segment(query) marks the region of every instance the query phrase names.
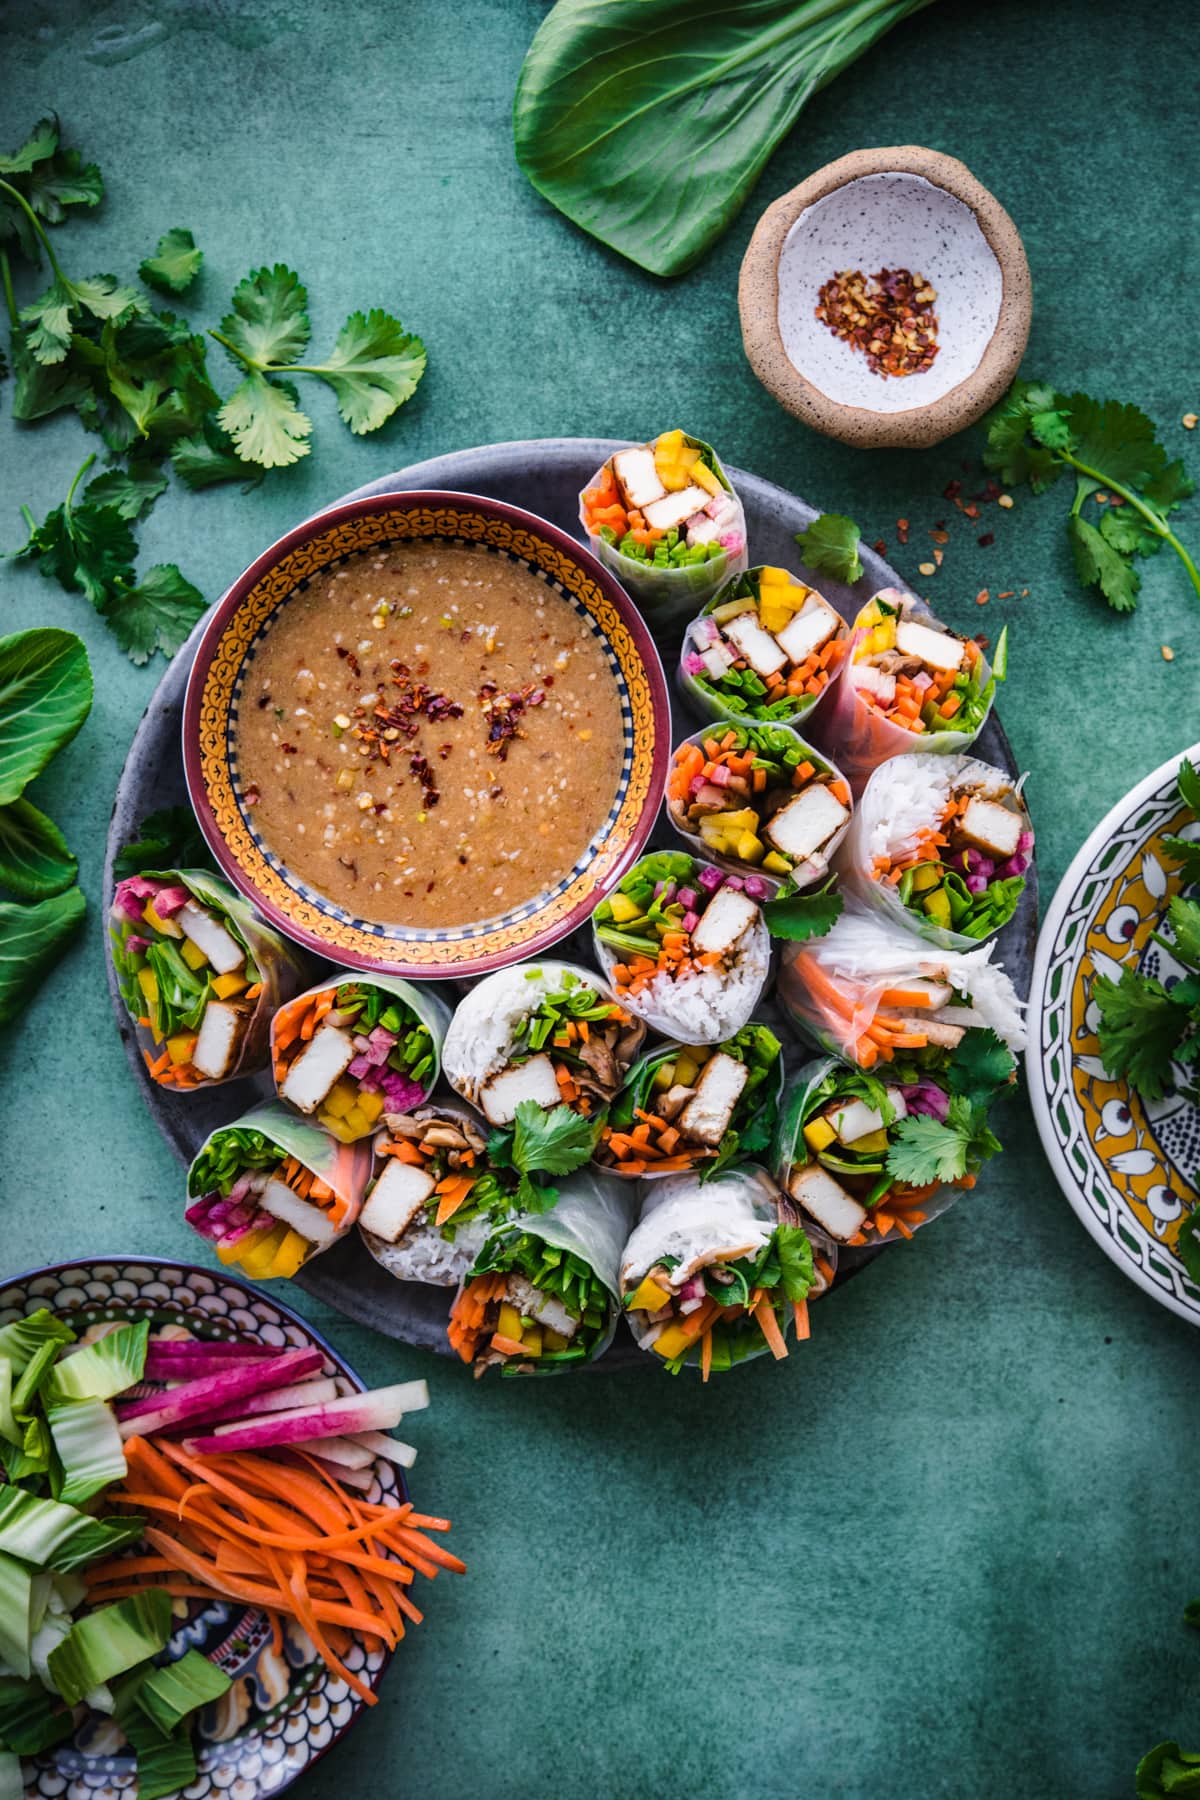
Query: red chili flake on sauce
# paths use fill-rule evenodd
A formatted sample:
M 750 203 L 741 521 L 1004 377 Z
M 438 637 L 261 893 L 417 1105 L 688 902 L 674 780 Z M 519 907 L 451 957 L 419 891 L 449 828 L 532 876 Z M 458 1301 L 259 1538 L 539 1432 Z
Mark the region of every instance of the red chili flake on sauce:
M 865 354 L 869 369 L 882 377 L 905 377 L 930 369 L 938 353 L 938 320 L 933 308 L 937 293 L 924 277 L 904 269 L 884 269 L 867 279 L 860 270 L 841 271 L 822 285 L 815 314 L 839 339 Z
M 545 694 L 542 687 L 531 684 L 518 691 L 500 692 L 495 683 L 488 681 L 479 690 L 479 699 L 487 724 L 486 752 L 499 756 L 500 761 L 506 760 L 510 741 L 514 738 L 526 736 L 519 722 L 527 710 L 545 703 Z
M 345 647 L 340 645 L 335 647 L 338 657 L 345 661 L 353 674 L 356 678 L 361 676 L 361 667 L 355 654 Z

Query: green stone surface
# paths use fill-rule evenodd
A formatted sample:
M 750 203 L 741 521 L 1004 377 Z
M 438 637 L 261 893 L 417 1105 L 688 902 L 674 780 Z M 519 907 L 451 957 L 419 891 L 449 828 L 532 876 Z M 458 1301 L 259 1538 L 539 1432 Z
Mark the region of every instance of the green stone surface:
M 1178 1621 L 1199 1583 L 1195 1331 L 1142 1296 L 1092 1245 L 1055 1187 L 1022 1100 L 1005 1120 L 1006 1153 L 974 1196 L 816 1312 L 813 1341 L 779 1368 L 762 1361 L 710 1386 L 647 1374 L 495 1386 L 378 1337 L 291 1294 L 372 1382 L 428 1375 L 434 1408 L 415 1422 L 417 1502 L 452 1516 L 468 1579 L 440 1578 L 370 1717 L 304 1784 L 304 1793 L 589 1800 L 604 1795 L 1065 1797 L 1129 1796 L 1136 1757 L 1161 1736 L 1200 1740 L 1200 1644 Z M 977 481 L 977 433 L 920 454 L 854 452 L 812 435 L 773 406 L 742 360 L 735 297 L 738 263 L 760 207 L 822 163 L 862 144 L 916 140 L 959 155 L 1008 207 L 1026 242 L 1036 295 L 1027 373 L 1137 401 L 1159 421 L 1172 455 L 1194 448 L 1179 419 L 1200 405 L 1189 291 L 1196 263 L 1194 22 L 1186 6 L 942 2 L 903 25 L 809 107 L 716 252 L 674 285 L 641 274 L 572 228 L 525 184 L 513 160 L 508 112 L 520 58 L 545 9 L 533 0 L 416 0 L 329 5 L 313 0 L 27 0 L 0 18 L 0 147 L 14 147 L 46 107 L 104 168 L 107 202 L 57 238 L 69 269 L 130 275 L 169 225 L 191 227 L 207 261 L 185 311 L 211 325 L 248 267 L 285 259 L 307 280 L 318 346 L 353 308 L 385 304 L 427 339 L 430 368 L 416 398 L 375 437 L 352 438 L 324 390 L 305 395 L 316 425 L 313 455 L 257 492 L 169 493 L 142 532 L 145 561 L 172 559 L 213 598 L 281 530 L 347 489 L 421 457 L 490 440 L 591 433 L 641 437 L 676 422 L 706 435 L 728 459 L 854 517 L 958 626 L 1013 631 L 1003 718 L 1030 781 L 1046 899 L 1087 830 L 1134 781 L 1197 736 L 1197 603 L 1172 557 L 1147 562 L 1137 615 L 1118 619 L 1074 582 L 1059 495 L 965 522 L 941 497 L 950 478 Z M 162 667 L 131 668 L 87 608 L 24 565 L 0 564 L 3 629 L 51 621 L 83 632 L 98 687 L 90 723 L 33 791 L 79 849 L 90 910 L 86 933 L 4 1047 L 3 1266 L 12 1269 L 103 1251 L 197 1255 L 181 1217 L 181 1173 L 134 1098 L 105 990 L 99 901 L 104 829 L 127 745 Z M 43 516 L 91 446 L 72 417 L 18 430 L 0 387 L 0 545 L 21 541 L 20 502 Z M 938 519 L 950 524 L 944 568 L 927 582 L 916 573 Z

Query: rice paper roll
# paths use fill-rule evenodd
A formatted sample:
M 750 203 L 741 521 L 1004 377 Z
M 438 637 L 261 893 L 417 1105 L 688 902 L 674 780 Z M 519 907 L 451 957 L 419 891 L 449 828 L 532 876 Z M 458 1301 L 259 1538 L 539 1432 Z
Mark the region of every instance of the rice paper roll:
M 767 985 L 771 970 L 771 941 L 758 898 L 742 879 L 682 852 L 662 851 L 641 858 L 592 914 L 596 957 L 624 1007 L 656 1032 L 684 1043 L 707 1046 L 731 1037 L 749 1022 Z
M 251 1109 L 234 1122 L 211 1133 L 188 1169 L 186 1222 L 213 1245 L 220 1261 L 255 1279 L 289 1277 L 347 1233 L 358 1217 L 372 1162 L 370 1143 L 342 1144 L 316 1124 L 298 1116 L 276 1100 Z
M 385 975 L 364 976 L 353 970 L 336 970 L 332 976 L 280 1008 L 271 1026 L 271 1061 L 277 1096 L 345 1142 L 354 1142 L 373 1133 L 385 1111 L 408 1113 L 429 1098 L 439 1078 L 441 1048 L 451 1016 L 449 1005 L 431 989 Z
M 832 1283 L 837 1255 L 816 1247 L 786 1198 L 761 1167 L 722 1173 L 705 1184 L 694 1174 L 679 1175 L 645 1190 L 640 1217 L 621 1258 L 620 1280 L 623 1305 L 636 1341 L 675 1375 L 685 1366 L 699 1366 L 703 1379 L 768 1351 L 779 1361 L 786 1357 L 788 1331 L 808 1337 L 808 1301 Z
M 1025 1047 L 1024 1007 L 1003 967 L 992 962 L 992 944 L 964 952 L 937 950 L 850 900 L 827 936 L 783 945 L 777 989 L 779 1000 L 798 1029 L 819 1048 L 869 1069 L 887 1063 L 916 1077 L 943 1069 L 968 1030 L 992 1030 L 1014 1054 Z
M 969 950 L 990 937 L 1013 917 L 1025 887 L 1025 873 L 1032 859 L 1034 831 L 1017 781 L 973 757 L 917 755 L 889 759 L 874 771 L 866 785 L 837 863 L 842 888 L 874 911 L 944 949 Z
M 854 800 L 841 772 L 788 726 L 721 723 L 695 733 L 674 750 L 665 803 L 670 823 L 692 850 L 728 872 L 744 876 L 751 897 L 765 898 L 784 880 L 800 890 L 824 878 L 850 825 Z
M 516 965 L 483 978 L 459 1004 L 448 1029 L 442 1051 L 443 1072 L 452 1088 L 480 1111 L 492 1126 L 503 1128 L 512 1125 L 519 1104 L 530 1100 L 547 1110 L 563 1102 L 585 1116 L 592 1116 L 617 1094 L 645 1035 L 645 1026 L 620 1003 L 607 982 L 583 966 L 548 960 Z
M 817 1058 L 801 1069 L 789 1080 L 780 1108 L 771 1164 L 776 1179 L 801 1213 L 837 1243 L 856 1246 L 911 1239 L 916 1230 L 948 1209 L 973 1180 L 978 1167 L 999 1145 L 981 1138 L 979 1149 L 963 1156 L 962 1174 L 951 1181 L 904 1179 L 906 1121 L 924 1118 L 946 1123 L 952 1098 L 946 1076 L 923 1075 L 917 1082 L 901 1082 L 891 1070 L 882 1078 L 832 1058 Z
M 270 1023 L 276 1009 L 296 995 L 309 979 L 310 966 L 299 950 L 266 923 L 223 880 L 201 870 L 167 870 L 136 874 L 117 883 L 109 915 L 112 955 L 120 989 L 150 1075 L 157 1084 L 181 1091 L 212 1086 L 254 1073 L 268 1065 Z
M 850 632 L 844 617 L 820 592 L 779 566 L 758 565 L 730 579 L 688 627 L 681 654 L 678 686 L 697 713 L 710 719 L 798 725 L 825 704 L 850 645 Z
M 546 1211 L 522 1214 L 493 1232 L 479 1252 L 452 1307 L 448 1336 L 459 1356 L 480 1374 L 497 1365 L 505 1375 L 553 1373 L 600 1358 L 612 1342 L 620 1309 L 618 1274 L 621 1256 L 636 1213 L 635 1188 L 593 1169 L 581 1169 L 560 1181 L 557 1198 Z
M 707 1179 L 720 1170 L 762 1158 L 772 1139 L 784 1073 L 782 1045 L 767 1025 L 753 1022 L 717 1046 L 663 1045 L 640 1059 L 611 1109 L 593 1160 L 623 1179 L 655 1180 L 695 1168 Z
M 664 625 L 690 616 L 732 575 L 747 567 L 747 529 L 743 506 L 714 450 L 704 440 L 674 429 L 645 444 L 630 446 L 613 454 L 580 494 L 579 515 L 592 551 L 634 597 L 653 623 Z
M 997 682 L 1005 678 L 1007 662 L 1006 631 L 1000 636 L 994 669 L 975 640 L 961 636 L 937 620 L 924 600 L 894 587 L 878 592 L 855 618 L 853 644 L 813 731 L 819 745 L 837 759 L 857 797 L 875 768 L 891 757 L 916 753 L 949 754 L 966 752 L 978 736 L 991 710 Z
M 513 1212 L 519 1177 L 514 1169 L 493 1166 L 487 1155 L 487 1133 L 471 1109 L 459 1102 L 440 1102 L 402 1114 L 388 1113 L 373 1141 L 374 1160 L 359 1222 L 360 1236 L 371 1255 L 396 1279 L 457 1288 L 493 1228 Z

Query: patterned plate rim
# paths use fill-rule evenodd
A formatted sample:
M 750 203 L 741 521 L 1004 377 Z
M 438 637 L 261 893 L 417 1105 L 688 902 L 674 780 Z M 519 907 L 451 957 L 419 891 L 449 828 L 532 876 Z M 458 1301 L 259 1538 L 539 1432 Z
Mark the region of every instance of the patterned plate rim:
M 1116 831 L 1163 786 L 1175 777 L 1181 758 L 1200 758 L 1199 743 L 1182 749 L 1144 777 L 1112 806 L 1089 834 L 1069 864 L 1048 907 L 1040 929 L 1029 996 L 1029 1016 L 1037 1021 L 1025 1053 L 1027 1087 L 1042 1147 L 1060 1188 L 1088 1233 L 1116 1266 L 1154 1300 L 1195 1326 L 1200 1326 L 1200 1303 L 1164 1290 L 1131 1256 L 1119 1239 L 1106 1229 L 1089 1204 L 1066 1154 L 1052 1111 L 1046 1059 L 1052 1044 L 1045 1036 L 1047 988 L 1053 964 L 1064 949 L 1059 939 L 1065 920 L 1095 858 Z M 1114 1206 L 1138 1242 L 1149 1242 L 1143 1225 L 1129 1212 L 1114 1188 Z M 1070 953 L 1071 990 L 1079 978 L 1079 962 L 1087 937 L 1081 932 Z M 1064 1051 L 1071 1058 L 1069 1042 Z
M 253 1311 L 255 1304 L 268 1306 L 301 1331 L 360 1392 L 367 1390 L 365 1381 L 322 1332 L 294 1308 L 220 1268 L 213 1269 L 172 1257 L 123 1252 L 114 1254 L 95 1253 L 38 1266 L 0 1278 L 0 1296 L 10 1290 L 24 1288 L 41 1279 L 62 1276 L 78 1271 L 83 1276 L 100 1267 L 122 1271 L 134 1269 L 200 1277 L 215 1287 L 233 1287 Z M 275 1800 L 333 1750 L 362 1718 L 367 1704 L 350 1690 L 346 1692 L 351 1711 L 344 1723 L 334 1731 L 327 1743 L 308 1754 L 303 1762 L 268 1788 L 255 1784 L 251 1800 L 268 1795 Z M 369 1686 L 376 1693 L 395 1653 L 385 1648 L 377 1668 L 363 1672 Z M 407 1486 L 403 1471 L 397 1468 L 392 1471 L 402 1497 L 407 1498 Z M 25 1790 L 30 1797 L 49 1792 L 35 1783 Z M 123 1800 L 126 1794 L 134 1800 L 135 1788 L 119 1790 Z M 23 1762 L 39 1765 L 42 1758 L 23 1758 Z M 103 1792 L 85 1781 L 88 1791 Z M 311 1740 L 307 1734 L 302 1743 L 306 1749 Z M 68 1792 L 77 1784 L 68 1783 Z

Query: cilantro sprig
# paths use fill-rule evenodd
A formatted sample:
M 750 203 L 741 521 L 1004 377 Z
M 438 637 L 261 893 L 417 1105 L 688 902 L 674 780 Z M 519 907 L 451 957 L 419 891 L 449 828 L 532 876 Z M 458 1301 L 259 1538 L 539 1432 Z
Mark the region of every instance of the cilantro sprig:
M 548 1210 L 558 1198 L 558 1190 L 544 1180 L 545 1175 L 568 1175 L 590 1160 L 599 1140 L 607 1115 L 605 1109 L 589 1120 L 564 1103 L 546 1111 L 531 1099 L 518 1103 L 513 1127 L 492 1131 L 487 1148 L 489 1161 L 497 1168 L 513 1167 L 521 1174 L 516 1200 L 521 1209 L 534 1214 Z
M 999 1141 L 988 1125 L 986 1108 L 959 1094 L 951 1094 L 945 1121 L 923 1114 L 907 1116 L 893 1126 L 893 1140 L 887 1152 L 887 1170 L 897 1180 L 915 1187 L 959 1180 L 976 1172 L 983 1162 L 1002 1148 Z
M 844 515 L 823 512 L 803 531 L 794 535 L 805 565 L 814 572 L 826 574 L 851 586 L 864 574 L 858 548 L 861 534 L 855 521 Z
M 1112 400 L 1100 401 L 1082 393 L 1063 395 L 1044 383 L 1018 380 L 988 419 L 985 463 L 1012 486 L 1027 482 L 1035 494 L 1043 492 L 1068 471 L 1075 475 L 1075 492 L 1066 525 L 1076 571 L 1084 586 L 1097 586 L 1113 609 L 1125 613 L 1135 608 L 1141 581 L 1134 559 L 1156 553 L 1165 542 L 1180 559 L 1196 592 L 1200 595 L 1200 569 L 1169 523 L 1170 516 L 1195 487 L 1179 460 L 1170 461 L 1152 422 L 1138 407 Z M 1104 492 L 1110 502 L 1097 511 L 1098 524 L 1084 514 L 1086 502 Z
M 783 884 L 774 898 L 763 903 L 761 910 L 770 935 L 774 938 L 789 941 L 805 941 L 827 935 L 844 911 L 844 901 L 836 889 L 836 877 L 831 876 L 822 887 L 810 892 L 799 892 L 790 878 Z

